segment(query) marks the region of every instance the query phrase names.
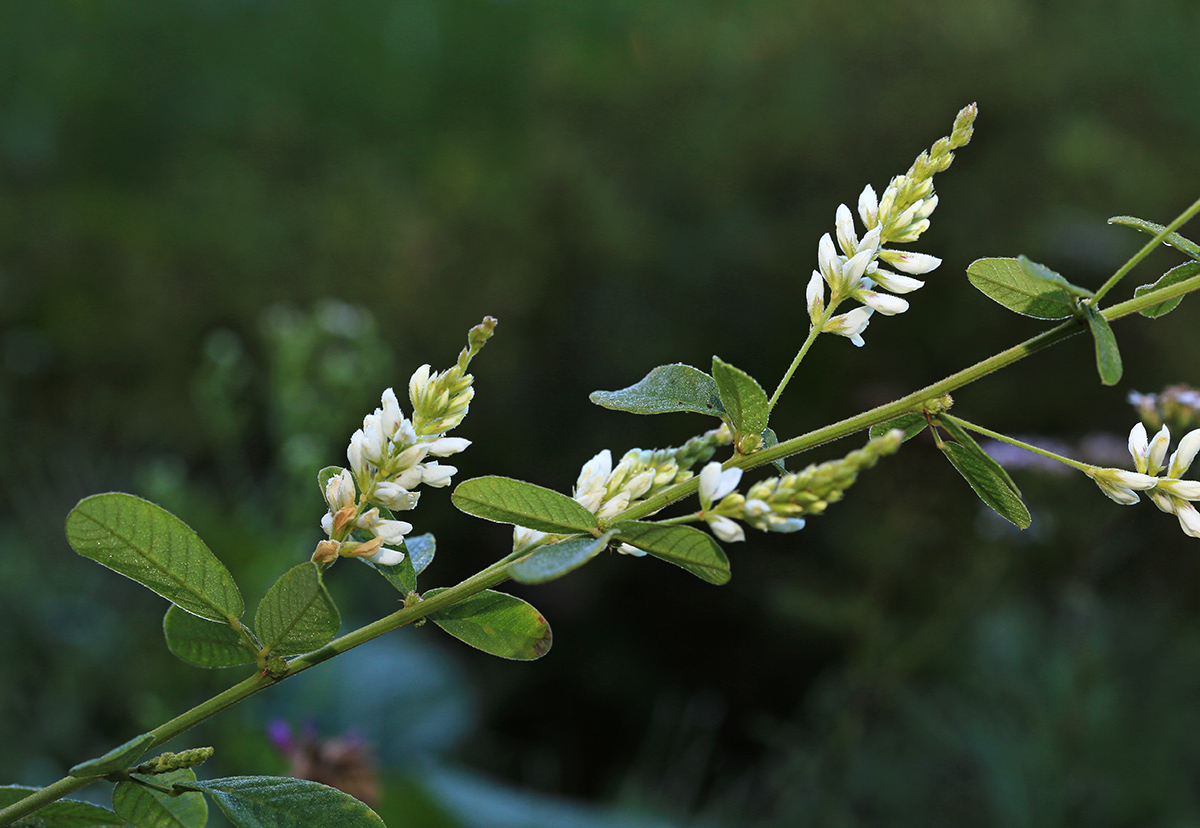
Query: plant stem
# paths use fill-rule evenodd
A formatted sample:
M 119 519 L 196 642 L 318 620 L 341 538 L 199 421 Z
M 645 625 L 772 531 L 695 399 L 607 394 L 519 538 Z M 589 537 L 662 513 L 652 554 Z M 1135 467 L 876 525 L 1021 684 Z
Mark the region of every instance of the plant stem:
M 1103 296 L 1110 290 L 1135 266 L 1159 245 L 1169 235 L 1197 214 L 1200 210 L 1200 199 L 1198 199 L 1148 242 L 1121 267 L 1104 284 L 1094 295 L 1093 304 L 1098 303 Z
M 791 364 L 781 379 L 768 403 L 768 413 L 772 412 L 781 395 L 804 357 L 821 331 L 824 323 L 832 312 L 832 305 L 824 313 L 819 324 L 813 324 L 806 339 L 797 353 Z
M 1082 471 L 1094 468 L 1092 465 L 1083 463 L 1049 451 L 975 424 L 958 417 L 943 413 L 938 415 L 939 419 L 951 420 L 966 429 L 1031 452 Z

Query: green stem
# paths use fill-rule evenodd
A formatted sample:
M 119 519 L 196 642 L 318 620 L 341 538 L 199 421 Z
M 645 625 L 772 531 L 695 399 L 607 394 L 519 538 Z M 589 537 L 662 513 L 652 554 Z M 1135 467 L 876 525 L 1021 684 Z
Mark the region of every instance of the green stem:
M 1105 283 L 1096 293 L 1093 300 L 1093 304 L 1098 303 L 1104 295 L 1108 292 L 1135 266 L 1140 262 L 1161 243 L 1169 235 L 1197 214 L 1200 210 L 1200 199 L 1198 199 L 1148 242 L 1119 269 Z
M 768 408 L 768 413 L 772 412 L 781 395 L 806 354 L 821 331 L 822 327 L 832 311 L 832 307 L 826 309 L 819 323 L 812 325 L 808 335 L 791 364 L 781 379 L 769 401 Z
M 958 417 L 943 413 L 938 415 L 938 418 L 950 420 L 967 429 L 1001 442 L 1006 443 L 1056 461 L 1085 472 L 1095 467 L 1035 446 L 975 424 Z

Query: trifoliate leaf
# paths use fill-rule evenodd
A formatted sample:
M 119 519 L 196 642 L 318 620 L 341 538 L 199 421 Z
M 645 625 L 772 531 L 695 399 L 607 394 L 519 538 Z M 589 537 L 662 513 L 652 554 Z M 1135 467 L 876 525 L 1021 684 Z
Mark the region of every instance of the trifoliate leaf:
M 1072 285 L 1051 270 L 1021 257 L 1020 259 L 1008 258 L 979 259 L 968 266 L 967 273 L 972 284 L 990 298 L 1014 312 L 1035 318 L 1048 320 L 1065 319 L 1075 313 L 1074 291 L 1085 291 Z
M 467 644 L 489 654 L 512 660 L 536 660 L 548 652 L 552 644 L 552 633 L 546 619 L 530 604 L 514 596 L 491 590 L 485 590 L 468 597 L 444 609 L 430 613 L 427 617 L 446 632 Z M 426 598 L 434 596 L 444 590 L 436 589 L 425 593 Z
M 230 573 L 196 534 L 183 521 L 155 504 L 129 494 L 107 493 L 84 498 L 69 514 L 66 523 L 67 540 L 77 553 L 140 583 L 189 612 L 216 621 L 240 617 L 244 607 L 241 595 Z
M 611 527 L 616 540 L 627 543 L 656 557 L 681 567 L 709 583 L 723 585 L 730 580 L 730 569 L 728 559 L 719 544 L 707 533 L 691 527 L 679 525 L 665 526 L 658 523 L 637 521 L 623 521 Z
M 172 605 L 164 616 L 163 625 L 164 634 L 169 650 L 180 659 L 196 666 L 207 668 L 219 668 L 256 663 L 257 654 L 230 625 L 224 622 L 216 622 L 201 618 Z
M 1133 228 L 1155 237 L 1164 230 L 1166 226 L 1129 216 L 1119 216 L 1108 219 L 1109 223 Z M 1163 239 L 1163 243 L 1176 248 L 1193 259 L 1200 261 L 1200 245 L 1183 236 L 1176 232 L 1172 232 Z
M 618 391 L 595 391 L 588 397 L 593 403 L 606 408 L 640 414 L 657 414 L 688 411 L 720 417 L 725 413 L 716 382 L 711 376 L 691 366 L 683 364 L 657 366 L 644 378 L 634 385 Z
M 1114 334 L 1108 322 L 1103 315 L 1089 304 L 1083 306 L 1086 320 L 1094 339 L 1097 367 L 1102 383 L 1109 386 L 1117 384 L 1120 380 L 1123 372 L 1122 361 Z
M 992 468 L 981 462 L 976 453 L 953 441 L 944 441 L 940 447 L 947 458 L 969 484 L 984 503 L 1002 517 L 1023 529 L 1027 528 L 1031 522 L 1030 514 L 1018 495 L 1014 493 L 1005 480 L 994 472 Z
M 506 523 L 555 534 L 570 534 L 589 531 L 598 527 L 597 518 L 578 502 L 558 492 L 527 482 L 499 476 L 486 476 L 468 480 L 458 485 L 452 495 L 452 503 L 462 511 L 490 521 Z
M 1139 297 L 1161 290 L 1188 279 L 1200 273 L 1200 260 L 1182 264 L 1166 272 L 1154 283 L 1137 287 L 1134 292 L 1135 297 Z M 1162 316 L 1178 307 L 1182 300 L 1183 296 L 1177 296 L 1160 303 L 1144 308 L 1138 312 L 1147 318 L 1154 318 Z

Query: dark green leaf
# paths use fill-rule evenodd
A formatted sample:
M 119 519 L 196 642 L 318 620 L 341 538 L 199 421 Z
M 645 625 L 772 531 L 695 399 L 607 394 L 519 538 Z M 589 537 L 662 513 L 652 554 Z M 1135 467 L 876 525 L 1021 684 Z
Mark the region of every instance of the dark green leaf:
M 405 553 L 404 559 L 395 565 L 383 565 L 372 562 L 366 563 L 378 572 L 402 594 L 406 595 L 416 590 L 417 586 L 417 579 L 410 551 L 406 541 L 397 546 L 393 544 L 393 548 L 398 548 Z
M 769 402 L 766 394 L 756 380 L 744 371 L 714 356 L 712 365 L 713 377 L 717 386 L 721 403 L 729 417 L 730 423 L 737 434 L 760 435 L 767 425 L 769 412 Z
M 1017 259 L 1019 265 L 1026 276 L 1031 279 L 1048 285 L 1060 287 L 1073 296 L 1083 298 L 1092 297 L 1093 292 L 1073 284 L 1068 281 L 1060 274 L 1046 266 L 1031 260 L 1022 254 Z
M 144 733 L 109 751 L 101 756 L 78 764 L 70 769 L 69 775 L 80 778 L 97 777 L 104 776 L 112 772 L 124 770 L 134 764 L 149 748 L 156 738 L 150 733 Z
M 28 825 L 40 828 L 97 828 L 101 826 L 125 826 L 126 822 L 115 813 L 106 808 L 77 800 L 61 799 L 49 804 L 38 810 L 27 820 L 18 821 L 15 826 Z M 21 786 L 0 786 L 0 809 L 6 808 L 26 798 L 33 793 L 37 793 L 39 789 Z
M 491 590 L 484 590 L 441 610 L 431 613 L 428 618 L 448 633 L 469 645 L 492 655 L 513 660 L 535 660 L 548 652 L 552 643 L 552 635 L 548 622 L 533 606 L 514 596 Z M 431 597 L 443 591 L 438 589 L 426 592 L 425 597 Z
M 597 555 L 607 546 L 610 533 L 597 538 L 588 535 L 570 538 L 562 541 L 537 548 L 529 556 L 518 562 L 509 566 L 507 572 L 514 580 L 524 583 L 544 583 L 562 576 L 580 567 Z
M 976 260 L 967 269 L 968 278 L 974 286 L 990 298 L 1014 312 L 1040 319 L 1061 319 L 1073 316 L 1075 309 L 1075 303 L 1065 280 L 1041 277 L 1040 273 L 1023 267 L 1020 260 L 1011 258 L 989 258 Z
M 274 655 L 284 656 L 310 652 L 331 641 L 340 625 L 340 616 L 323 583 L 318 565 L 308 560 L 285 572 L 268 591 L 258 606 L 255 616 L 255 628 L 262 645 Z
M 240 617 L 244 605 L 239 591 L 230 573 L 194 532 L 175 516 L 158 506 L 135 496 L 119 493 L 108 493 L 85 498 L 68 515 L 66 525 L 67 540 L 76 552 L 144 585 L 189 612 L 217 621 Z
M 386 828 L 381 818 L 365 804 L 339 790 L 311 781 L 287 778 L 260 776 L 247 776 L 188 783 L 176 788 L 202 791 L 212 797 L 224 814 L 236 828 L 312 828 L 316 826 L 343 828 Z
M 1187 262 L 1166 272 L 1153 285 L 1145 285 L 1137 287 L 1134 292 L 1135 298 L 1166 288 L 1200 274 L 1200 262 Z M 1158 304 L 1147 307 L 1138 312 L 1142 315 L 1149 318 L 1160 317 L 1173 310 L 1181 303 L 1183 296 L 1177 296 Z
M 172 796 L 131 781 L 119 782 L 113 792 L 114 811 L 128 822 L 141 828 L 204 828 L 207 822 L 208 807 L 203 795 L 195 792 Z M 187 784 L 197 780 L 194 771 L 190 768 L 152 775 L 139 775 L 136 777 L 167 788 L 176 783 Z
M 1024 530 L 1031 524 L 1031 518 L 1027 509 L 1021 500 L 1009 487 L 1006 481 L 994 473 L 993 469 L 980 461 L 976 453 L 953 441 L 944 441 L 941 448 L 946 457 L 965 479 L 984 503 L 995 511 L 1002 517 Z
M 954 440 L 976 456 L 977 460 L 1003 481 L 1008 488 L 1019 498 L 1022 494 L 1018 487 L 1007 471 L 978 444 L 971 434 L 953 420 L 943 418 L 938 420 L 938 425 L 945 429 Z
M 1102 383 L 1109 386 L 1114 385 L 1120 381 L 1123 371 L 1121 358 L 1114 334 L 1108 322 L 1101 313 L 1089 305 L 1084 305 L 1085 316 L 1094 339 L 1097 367 Z
M 688 526 L 665 526 L 657 523 L 637 521 L 623 521 L 613 526 L 612 530 L 616 540 L 627 543 L 656 557 L 681 567 L 705 581 L 718 585 L 726 584 L 730 578 L 729 562 L 724 552 L 716 541 L 707 533 Z
M 656 367 L 644 378 L 634 385 L 618 391 L 595 391 L 588 397 L 593 403 L 606 408 L 640 414 L 655 414 L 688 411 L 720 417 L 724 412 L 715 380 L 700 370 L 686 364 L 673 364 Z
M 1165 226 L 1133 217 L 1127 216 L 1119 216 L 1108 219 L 1109 223 L 1133 228 L 1141 231 L 1151 236 L 1156 236 L 1164 230 Z M 1200 245 L 1182 236 L 1176 232 L 1172 232 L 1164 238 L 1163 243 L 1176 248 L 1193 259 L 1200 261 Z
M 565 534 L 590 531 L 598 526 L 596 517 L 578 502 L 558 492 L 527 482 L 499 476 L 487 476 L 464 481 L 453 492 L 452 501 L 456 507 L 465 512 L 484 519 L 502 523 L 508 523 L 543 532 Z
M 191 614 L 173 605 L 168 610 L 164 617 L 163 628 L 168 647 L 172 653 L 185 662 L 204 668 L 219 668 L 255 663 L 257 659 L 256 651 L 250 648 L 238 633 L 227 623 L 210 621 Z
M 869 430 L 870 438 L 875 439 L 882 436 L 892 429 L 901 429 L 904 433 L 903 442 L 911 439 L 919 434 L 927 428 L 928 422 L 924 415 L 916 412 L 910 412 L 873 426 Z

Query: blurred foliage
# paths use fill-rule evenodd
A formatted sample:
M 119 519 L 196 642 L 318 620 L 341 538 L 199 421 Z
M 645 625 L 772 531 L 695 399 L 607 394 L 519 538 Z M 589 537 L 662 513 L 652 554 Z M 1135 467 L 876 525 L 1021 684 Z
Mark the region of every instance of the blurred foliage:
M 1094 288 L 1145 239 L 1103 221 L 1119 213 L 1164 222 L 1195 198 L 1200 175 L 1199 6 L 1187 0 L 1058 0 L 501 2 L 190 0 L 73 2 L 0 4 L 0 442 L 6 453 L 0 529 L 0 768 L 11 782 L 45 781 L 226 684 L 230 675 L 198 672 L 171 659 L 157 634 L 162 602 L 71 555 L 61 521 L 77 497 L 116 487 L 152 497 L 193 525 L 253 594 L 312 547 L 322 507 L 313 481 L 388 383 L 401 387 L 418 364 L 449 365 L 467 328 L 488 312 L 502 323 L 473 370 L 479 379 L 460 476 L 500 472 L 564 490 L 596 449 L 675 445 L 705 425 L 685 417 L 638 419 L 590 407 L 587 391 L 625 387 L 661 361 L 707 365 L 714 351 L 772 385 L 804 333 L 803 288 L 837 204 L 901 171 L 974 99 L 981 104 L 975 139 L 938 183 L 942 205 L 918 248 L 946 260 L 905 316 L 872 324 L 863 350 L 821 341 L 772 422 L 784 437 L 908 391 L 1038 331 L 1037 323 L 1005 314 L 971 289 L 962 272 L 976 257 L 1024 254 Z M 720 824 L 1174 825 L 1200 821 L 1193 740 L 1197 566 L 1194 545 L 1150 505 L 1118 510 L 1085 480 L 1017 471 L 1035 522 L 1023 535 L 982 517 L 970 491 L 921 439 L 861 479 L 845 502 L 795 536 L 758 538 L 732 551 L 734 581 L 718 590 L 651 562 L 606 556 L 561 583 L 521 591 L 551 618 L 559 646 L 536 665 L 496 664 L 420 629 L 477 707 L 456 741 L 434 752 L 519 787 Z M 955 396 L 966 418 L 1076 444 L 1094 430 L 1123 438 L 1136 415 L 1097 380 L 1082 337 Z M 1193 307 L 1165 318 L 1118 323 L 1129 385 L 1146 393 L 1200 376 Z M 506 532 L 456 515 L 443 498 L 425 497 L 415 522 L 440 540 L 431 579 L 448 584 L 506 551 Z M 250 704 L 197 732 L 229 773 L 276 770 L 264 724 L 283 698 Z M 396 605 L 363 566 L 336 571 L 337 598 L 363 621 Z M 398 732 L 377 713 L 357 725 L 382 746 Z M 337 696 L 332 670 L 302 679 Z M 396 722 L 410 723 L 422 706 L 397 700 Z M 426 797 L 408 775 L 388 789 Z M 343 691 L 351 712 L 368 690 Z

